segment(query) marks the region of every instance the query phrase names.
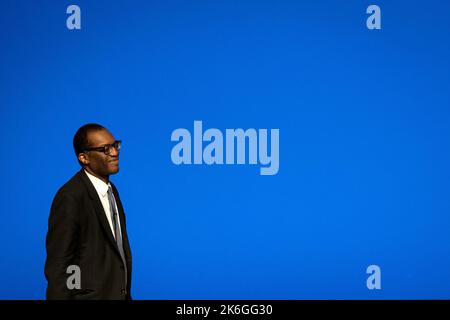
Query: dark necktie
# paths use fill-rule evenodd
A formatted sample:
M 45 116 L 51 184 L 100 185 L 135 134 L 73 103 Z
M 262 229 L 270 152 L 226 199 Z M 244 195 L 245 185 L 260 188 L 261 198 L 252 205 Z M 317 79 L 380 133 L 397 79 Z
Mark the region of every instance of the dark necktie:
M 122 238 L 119 226 L 119 224 L 117 221 L 118 217 L 118 213 L 113 193 L 111 186 L 109 186 L 108 189 L 108 197 L 110 208 L 111 218 L 113 226 L 115 237 L 116 243 L 124 265 L 125 269 L 125 286 L 127 283 L 127 267 L 124 253 L 123 246 Z

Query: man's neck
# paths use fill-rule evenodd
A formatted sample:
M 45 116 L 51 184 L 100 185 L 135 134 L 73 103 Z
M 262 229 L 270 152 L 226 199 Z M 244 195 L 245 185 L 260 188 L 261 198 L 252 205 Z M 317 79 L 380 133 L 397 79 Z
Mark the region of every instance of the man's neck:
M 104 177 L 97 174 L 93 172 L 90 168 L 84 167 L 84 171 L 85 170 L 90 174 L 98 178 L 107 184 L 109 183 L 109 176 Z

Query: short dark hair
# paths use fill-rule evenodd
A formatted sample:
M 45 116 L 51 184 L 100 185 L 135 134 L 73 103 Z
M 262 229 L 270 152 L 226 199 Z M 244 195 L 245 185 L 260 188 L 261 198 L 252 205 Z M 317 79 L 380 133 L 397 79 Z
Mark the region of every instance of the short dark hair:
M 84 125 L 78 129 L 74 136 L 73 141 L 73 145 L 75 153 L 77 157 L 81 153 L 87 148 L 89 147 L 89 143 L 88 138 L 89 133 L 93 131 L 98 131 L 106 129 L 101 125 L 94 123 L 90 123 Z

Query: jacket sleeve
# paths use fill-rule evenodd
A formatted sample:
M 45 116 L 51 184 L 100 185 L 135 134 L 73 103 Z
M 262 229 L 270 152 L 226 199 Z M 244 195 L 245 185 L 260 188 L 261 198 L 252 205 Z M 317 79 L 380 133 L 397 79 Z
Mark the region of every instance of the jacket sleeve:
M 48 299 L 71 299 L 71 293 L 67 286 L 67 278 L 72 275 L 67 273 L 67 269 L 70 265 L 75 264 L 79 231 L 78 216 L 79 205 L 73 197 L 63 192 L 58 192 L 53 201 L 48 222 L 48 231 L 46 239 L 46 245 L 47 257 L 45 267 L 45 273 L 48 283 L 46 295 Z

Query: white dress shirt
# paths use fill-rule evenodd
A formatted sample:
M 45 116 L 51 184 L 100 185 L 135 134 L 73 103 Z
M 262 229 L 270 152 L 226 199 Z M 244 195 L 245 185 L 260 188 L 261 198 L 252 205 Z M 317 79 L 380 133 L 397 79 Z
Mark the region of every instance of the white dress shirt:
M 97 192 L 101 201 L 104 211 L 105 214 L 109 223 L 113 235 L 115 238 L 115 232 L 112 220 L 111 218 L 109 201 L 107 192 L 110 185 L 109 182 L 107 185 L 105 182 L 91 174 L 85 170 L 84 170 Z M 116 220 L 119 227 L 119 234 L 121 229 L 120 220 L 117 214 L 116 216 Z M 116 209 L 118 207 L 113 194 L 113 198 L 116 205 Z

